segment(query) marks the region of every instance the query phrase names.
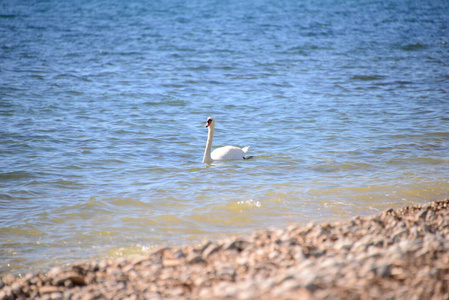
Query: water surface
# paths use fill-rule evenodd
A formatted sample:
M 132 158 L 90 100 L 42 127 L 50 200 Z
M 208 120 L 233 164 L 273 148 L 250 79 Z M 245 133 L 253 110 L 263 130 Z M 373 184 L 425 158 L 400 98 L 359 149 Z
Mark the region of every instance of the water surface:
M 449 44 L 449 4 L 444 1 L 283 1 L 169 1 L 79 1 L 75 3 L 27 0 L 0 3 L 0 273 L 26 273 L 81 259 L 141 254 L 160 244 L 179 244 L 294 223 L 323 222 L 348 219 L 356 215 L 367 215 L 390 208 L 449 197 Z M 201 163 L 207 135 L 204 125 L 208 115 L 216 119 L 214 146 L 251 146 L 252 160 L 224 162 L 206 166 Z

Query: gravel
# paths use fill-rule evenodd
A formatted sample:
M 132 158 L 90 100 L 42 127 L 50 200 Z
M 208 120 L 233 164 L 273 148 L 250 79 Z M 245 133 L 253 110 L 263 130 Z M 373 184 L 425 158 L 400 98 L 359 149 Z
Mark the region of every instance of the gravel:
M 449 299 L 449 199 L 395 210 L 391 209 L 370 217 L 356 217 L 351 220 L 330 224 L 310 224 L 306 226 L 289 226 L 283 229 L 257 231 L 249 236 L 235 237 L 218 241 L 207 240 L 199 244 L 186 245 L 181 247 L 160 247 L 147 256 L 75 263 L 68 267 L 55 267 L 47 273 L 28 274 L 21 276 L 5 275 L 0 280 L 0 299 L 174 299 L 406 299 Z

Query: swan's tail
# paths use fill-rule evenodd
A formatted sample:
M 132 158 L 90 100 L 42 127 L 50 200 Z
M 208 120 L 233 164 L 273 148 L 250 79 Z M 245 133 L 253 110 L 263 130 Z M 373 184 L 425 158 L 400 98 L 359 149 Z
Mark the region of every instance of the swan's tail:
M 245 154 L 249 151 L 250 146 L 245 146 L 247 147 L 243 147 L 242 150 Z

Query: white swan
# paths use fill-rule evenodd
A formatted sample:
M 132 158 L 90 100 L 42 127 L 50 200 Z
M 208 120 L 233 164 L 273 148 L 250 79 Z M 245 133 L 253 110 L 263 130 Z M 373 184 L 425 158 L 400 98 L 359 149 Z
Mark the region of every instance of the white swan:
M 218 148 L 211 152 L 214 133 L 215 123 L 212 117 L 208 117 L 206 124 L 206 126 L 208 129 L 208 136 L 205 150 L 202 162 L 207 164 L 213 162 L 213 161 L 226 160 L 244 159 L 244 156 L 248 151 L 250 147 L 249 146 L 242 148 L 237 147 L 233 146 L 227 146 Z

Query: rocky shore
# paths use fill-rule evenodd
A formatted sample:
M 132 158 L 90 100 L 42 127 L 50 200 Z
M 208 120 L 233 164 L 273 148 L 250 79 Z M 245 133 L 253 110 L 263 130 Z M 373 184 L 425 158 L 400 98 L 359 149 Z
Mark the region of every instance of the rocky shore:
M 388 210 L 380 214 L 367 217 L 357 217 L 349 221 L 330 224 L 310 224 L 304 227 L 290 226 L 284 229 L 259 231 L 250 236 L 240 237 L 219 241 L 206 241 L 201 244 L 178 247 L 161 247 L 149 255 L 138 259 L 119 259 L 76 263 L 68 267 L 55 267 L 47 273 L 29 274 L 22 277 L 7 275 L 0 280 L 0 300 L 7 299 L 206 299 L 449 299 L 449 199 L 427 204 Z

